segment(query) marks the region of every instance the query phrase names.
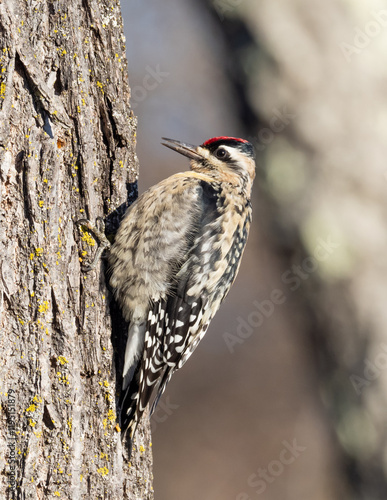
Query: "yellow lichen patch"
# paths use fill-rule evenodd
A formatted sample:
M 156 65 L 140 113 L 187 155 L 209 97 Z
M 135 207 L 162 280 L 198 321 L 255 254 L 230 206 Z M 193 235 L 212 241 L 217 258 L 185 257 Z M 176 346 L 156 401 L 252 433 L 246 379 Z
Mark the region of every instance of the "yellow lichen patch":
M 103 85 L 101 82 L 97 81 L 97 83 L 96 83 L 98 88 L 101 90 L 102 94 L 104 94 Z
M 81 236 L 82 241 L 83 241 L 90 246 L 95 246 L 95 241 L 94 239 L 89 232 L 85 231 L 84 232 L 81 228 L 82 238 Z
M 31 412 L 31 413 L 36 411 L 36 406 L 35 404 L 31 404 L 25 411 L 27 412 Z
M 57 360 L 60 364 L 64 365 L 68 363 L 68 360 L 63 356 L 58 356 Z
M 145 452 L 145 450 L 144 446 L 140 445 L 139 450 L 141 453 Z
M 109 473 L 109 469 L 105 466 L 106 467 L 102 467 L 97 470 L 97 472 L 103 476 L 105 476 Z
M 60 372 L 57 372 L 56 374 L 58 378 L 58 382 L 64 385 L 69 385 L 68 375 Z
M 43 253 L 43 248 L 39 247 L 37 248 L 35 248 L 35 253 L 37 257 L 41 256 Z
M 0 96 L 3 100 L 5 97 L 6 84 L 3 81 L 0 86 Z
M 44 313 L 43 314 L 47 312 L 49 308 L 49 304 L 48 301 L 44 301 L 43 304 L 39 305 L 38 310 L 40 313 Z
M 60 492 L 59 491 L 55 491 L 54 494 L 55 496 L 60 497 Z
M 63 447 L 63 449 L 65 452 L 69 450 L 69 446 L 63 438 L 61 438 L 61 442 Z M 59 468 L 59 463 L 58 466 Z M 65 456 L 66 458 L 66 455 Z

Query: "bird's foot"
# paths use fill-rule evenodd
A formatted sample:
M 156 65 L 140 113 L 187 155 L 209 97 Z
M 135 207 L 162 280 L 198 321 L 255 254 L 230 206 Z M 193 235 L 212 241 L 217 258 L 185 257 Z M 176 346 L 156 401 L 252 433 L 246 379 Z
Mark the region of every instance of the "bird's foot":
M 93 225 L 89 220 L 85 219 L 79 219 L 76 223 L 82 235 L 83 240 L 90 245 L 94 246 L 94 240 L 96 240 L 98 244 L 98 247 L 96 252 L 94 258 L 90 264 L 82 264 L 82 272 L 89 272 L 94 269 L 97 265 L 102 255 L 105 250 L 111 248 L 111 243 L 107 238 L 105 234 L 105 225 L 103 220 L 100 216 L 96 220 L 96 225 Z M 90 236 L 91 233 L 92 239 Z

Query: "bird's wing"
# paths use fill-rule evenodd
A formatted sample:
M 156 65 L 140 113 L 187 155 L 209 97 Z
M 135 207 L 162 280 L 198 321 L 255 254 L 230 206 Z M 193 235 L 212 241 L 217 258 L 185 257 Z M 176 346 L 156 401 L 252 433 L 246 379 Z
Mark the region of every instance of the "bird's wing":
M 199 181 L 198 215 L 194 225 L 189 229 L 190 233 L 181 235 L 188 241 L 185 253 L 171 278 L 170 286 L 166 296 L 153 298 L 146 323 L 143 354 L 137 374 L 136 380 L 137 388 L 128 391 L 127 423 L 131 420 L 132 433 L 152 395 L 157 385 L 157 394 L 152 407 L 153 411 L 173 372 L 181 367 L 192 353 L 205 333 L 208 325 L 234 280 L 247 235 L 248 227 L 233 224 L 232 215 L 225 210 L 223 200 L 220 200 L 220 186 Z

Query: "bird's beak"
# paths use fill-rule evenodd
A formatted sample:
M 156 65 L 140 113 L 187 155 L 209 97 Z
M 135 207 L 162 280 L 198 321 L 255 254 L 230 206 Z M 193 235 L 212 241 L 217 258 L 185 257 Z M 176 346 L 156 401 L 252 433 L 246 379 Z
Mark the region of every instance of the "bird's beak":
M 162 142 L 161 144 L 187 157 L 194 160 L 202 160 L 203 156 L 197 151 L 197 146 L 166 138 L 163 137 L 162 140 L 168 142 Z

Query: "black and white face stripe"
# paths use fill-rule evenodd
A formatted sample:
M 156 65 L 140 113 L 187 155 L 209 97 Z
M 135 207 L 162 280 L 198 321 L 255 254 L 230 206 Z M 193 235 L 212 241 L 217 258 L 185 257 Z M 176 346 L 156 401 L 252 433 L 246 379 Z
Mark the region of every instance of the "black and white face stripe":
M 223 149 L 230 153 L 230 156 L 233 151 L 238 151 L 251 158 L 255 160 L 255 153 L 252 144 L 246 141 L 241 141 L 236 139 L 230 138 L 223 138 L 216 141 L 211 141 L 202 145 L 205 148 L 209 151 L 216 157 L 221 160 L 224 159 L 219 156 L 219 152 Z

